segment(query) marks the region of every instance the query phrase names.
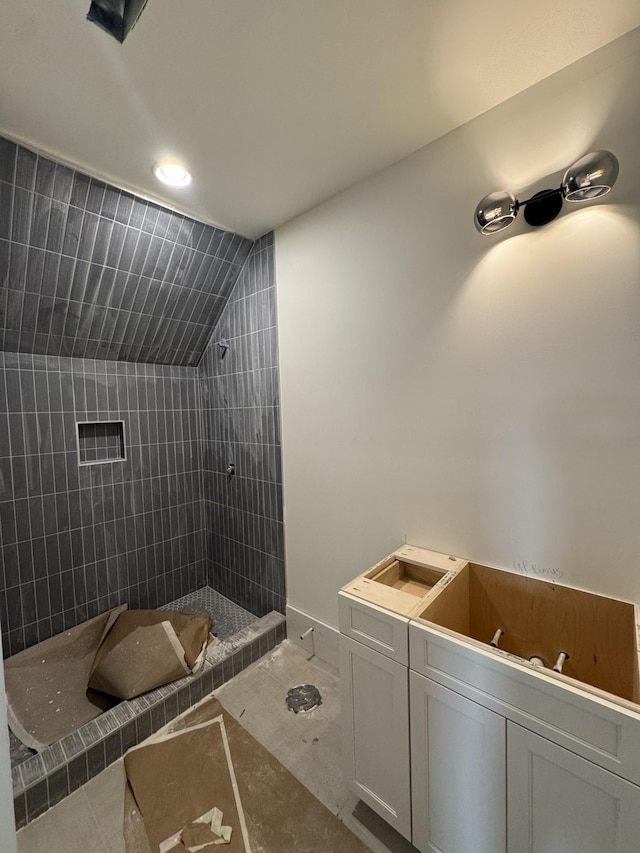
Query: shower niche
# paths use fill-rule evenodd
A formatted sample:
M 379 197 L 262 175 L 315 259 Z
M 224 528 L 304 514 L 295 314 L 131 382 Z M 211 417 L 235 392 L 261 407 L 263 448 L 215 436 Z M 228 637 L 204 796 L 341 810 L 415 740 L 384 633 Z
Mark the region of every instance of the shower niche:
M 78 459 L 79 465 L 86 465 L 126 461 L 125 424 L 124 420 L 116 420 L 114 421 L 81 421 L 76 423 L 77 435 Z

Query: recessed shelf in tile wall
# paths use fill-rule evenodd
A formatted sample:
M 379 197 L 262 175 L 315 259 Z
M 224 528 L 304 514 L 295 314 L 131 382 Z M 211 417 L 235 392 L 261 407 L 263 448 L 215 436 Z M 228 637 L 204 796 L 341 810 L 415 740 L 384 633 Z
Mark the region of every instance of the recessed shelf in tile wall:
M 78 460 L 80 465 L 97 464 L 118 461 L 124 461 L 126 457 L 124 421 L 116 421 L 82 422 L 77 422 Z

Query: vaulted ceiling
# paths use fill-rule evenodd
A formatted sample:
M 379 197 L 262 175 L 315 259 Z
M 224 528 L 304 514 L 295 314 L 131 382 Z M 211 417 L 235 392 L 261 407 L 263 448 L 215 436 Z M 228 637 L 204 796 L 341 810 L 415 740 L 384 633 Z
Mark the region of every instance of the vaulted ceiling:
M 151 0 L 123 45 L 86 19 L 90 0 L 31 0 L 0 5 L 0 133 L 122 187 L 158 200 L 196 218 L 255 238 L 348 186 L 399 159 L 640 24 L 640 4 L 635 0 L 535 0 L 308 0 Z M 183 191 L 163 189 L 152 175 L 152 164 L 168 157 L 180 159 L 193 172 L 193 185 Z
M 14 352 L 187 365 L 197 365 L 255 238 L 370 174 L 392 163 L 640 24 L 638 0 L 619 0 L 606 6 L 599 0 L 491 0 L 285 0 L 150 0 L 123 45 L 85 18 L 90 0 L 33 0 L 0 5 L 0 349 Z M 169 157 L 182 161 L 193 172 L 193 185 L 183 190 L 165 188 L 153 177 L 152 164 Z

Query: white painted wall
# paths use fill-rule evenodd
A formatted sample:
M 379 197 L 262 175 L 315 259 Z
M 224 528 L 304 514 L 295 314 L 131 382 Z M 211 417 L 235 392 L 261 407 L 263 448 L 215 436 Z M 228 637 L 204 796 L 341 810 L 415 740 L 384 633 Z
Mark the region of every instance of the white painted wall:
M 4 853 L 16 853 L 17 848 L 14 827 L 14 816 L 12 787 L 6 707 L 6 699 L 4 679 L 4 669 L 0 665 L 0 805 L 0 850 Z M 0 637 L 0 659 L 2 656 L 2 646 Z
M 334 626 L 337 622 L 337 588 L 405 541 L 515 570 L 555 577 L 576 586 L 640 601 L 640 166 L 637 143 L 640 136 L 640 30 L 636 30 L 276 231 L 276 254 L 289 604 Z M 476 233 L 472 220 L 474 206 L 486 192 L 505 187 L 523 198 L 542 188 L 559 185 L 565 166 L 596 147 L 614 150 L 621 163 L 621 178 L 608 199 L 581 208 L 567 204 L 558 220 L 537 232 L 521 221 L 502 235 L 489 239 Z

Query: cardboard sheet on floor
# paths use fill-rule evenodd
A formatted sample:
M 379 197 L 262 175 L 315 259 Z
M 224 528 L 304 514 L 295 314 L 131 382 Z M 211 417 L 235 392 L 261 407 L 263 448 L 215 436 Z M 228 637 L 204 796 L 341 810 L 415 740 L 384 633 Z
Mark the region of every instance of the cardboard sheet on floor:
M 369 849 L 265 748 L 259 743 L 213 698 L 208 698 L 176 719 L 162 731 L 173 733 L 191 730 L 198 734 L 200 723 L 222 716 L 248 837 L 246 853 L 327 853 L 334 850 L 343 853 L 368 853 Z M 196 785 L 201 773 L 212 769 L 208 760 L 200 767 L 200 736 L 191 741 L 196 751 L 187 756 L 179 773 L 167 767 L 162 781 L 175 793 L 177 799 L 186 798 L 193 787 L 188 777 L 193 777 Z M 128 789 L 125 798 L 124 833 L 127 853 L 158 853 L 158 846 L 149 843 L 139 812 L 143 811 Z M 223 810 L 224 823 L 233 826 L 232 842 L 237 841 L 240 835 L 229 813 Z M 234 849 L 227 845 L 210 848 L 221 852 Z M 213 785 L 218 774 L 214 770 L 206 784 Z M 153 836 L 158 838 L 165 829 Z M 133 750 L 125 758 L 125 765 Z
M 103 638 L 117 618 L 126 609 L 124 605 L 89 620 L 63 633 L 48 639 L 5 660 L 4 666 L 9 726 L 16 736 L 30 748 L 40 751 L 96 717 L 118 701 L 87 689 L 88 680 L 96 653 Z
M 91 688 L 122 699 L 129 699 L 188 675 L 196 666 L 204 652 L 212 624 L 210 617 L 204 613 L 193 615 L 170 611 L 142 610 L 127 610 L 120 614 L 110 627 L 97 651 L 88 682 Z
M 153 737 L 143 744 L 130 750 L 125 757 L 126 774 L 143 819 L 151 850 L 158 853 L 161 844 L 216 806 L 224 815 L 224 824 L 231 827 L 232 832 L 229 844 L 224 844 L 224 850 L 230 853 L 246 853 L 244 819 L 222 715 L 180 731 Z M 172 849 L 180 852 L 180 844 Z

